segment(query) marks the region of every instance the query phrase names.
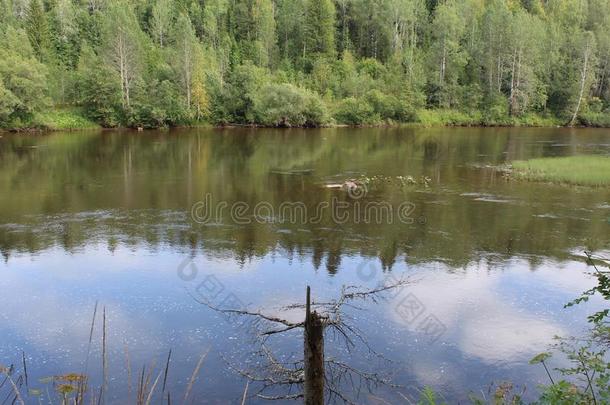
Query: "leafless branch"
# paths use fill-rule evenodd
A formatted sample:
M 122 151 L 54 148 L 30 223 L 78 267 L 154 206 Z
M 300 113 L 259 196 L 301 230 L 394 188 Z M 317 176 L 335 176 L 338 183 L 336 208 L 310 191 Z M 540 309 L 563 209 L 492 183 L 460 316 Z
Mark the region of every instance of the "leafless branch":
M 304 382 L 303 360 L 285 362 L 279 361 L 266 345 L 267 338 L 300 328 L 304 328 L 305 322 L 292 322 L 280 317 L 245 309 L 219 308 L 193 296 L 196 301 L 219 313 L 237 316 L 253 317 L 270 323 L 267 329 L 257 326 L 260 349 L 252 354 L 262 358 L 254 368 L 244 369 L 233 365 L 225 359 L 229 368 L 245 378 L 250 382 L 258 384 L 258 390 L 249 396 L 269 400 L 295 400 L 303 397 L 302 389 Z M 362 310 L 354 302 L 371 301 L 378 304 L 384 293 L 400 288 L 408 284 L 410 280 L 402 278 L 390 283 L 371 289 L 364 289 L 354 286 L 344 286 L 339 297 L 334 300 L 310 303 L 322 319 L 327 331 L 331 332 L 343 340 L 349 352 L 360 343 L 370 352 L 381 358 L 385 358 L 374 351 L 367 341 L 365 334 L 354 325 L 354 319 L 344 310 L 348 308 Z M 364 387 L 369 392 L 382 385 L 391 385 L 390 378 L 376 373 L 362 371 L 336 359 L 325 360 L 326 387 L 329 403 L 337 400 L 346 404 L 355 404 L 354 400 L 340 391 L 347 383 L 358 396 Z M 305 310 L 306 304 L 296 303 L 280 308 L 285 311 L 299 309 Z M 289 392 L 283 395 L 274 395 L 279 388 Z M 299 388 L 297 393 L 289 393 L 293 388 Z M 268 391 L 275 391 L 272 396 Z

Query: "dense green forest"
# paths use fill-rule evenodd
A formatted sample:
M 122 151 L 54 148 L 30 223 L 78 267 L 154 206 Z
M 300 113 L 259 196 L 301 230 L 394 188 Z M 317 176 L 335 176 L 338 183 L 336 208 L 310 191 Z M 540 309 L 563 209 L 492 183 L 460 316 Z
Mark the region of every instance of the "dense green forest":
M 425 124 L 544 125 L 610 125 L 610 0 L 174 0 L 0 0 L 0 126 L 7 128 L 39 126 L 130 126 L 155 127 L 209 122 L 215 124 L 235 123 L 280 126 L 316 126 L 330 124 L 372 124 L 419 121 Z

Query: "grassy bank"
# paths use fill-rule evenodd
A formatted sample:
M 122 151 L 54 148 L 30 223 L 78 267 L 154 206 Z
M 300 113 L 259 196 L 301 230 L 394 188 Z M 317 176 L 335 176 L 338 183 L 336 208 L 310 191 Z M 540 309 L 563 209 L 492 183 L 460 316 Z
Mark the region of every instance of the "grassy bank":
M 495 117 L 480 111 L 468 112 L 451 109 L 420 109 L 411 115 L 410 121 L 383 120 L 378 115 L 360 117 L 357 110 L 352 115 L 358 115 L 357 120 L 345 118 L 345 112 L 334 114 L 325 126 L 369 126 L 406 125 L 416 127 L 469 126 L 490 127 L 498 126 L 509 127 L 550 127 L 565 126 L 566 122 L 556 117 L 531 113 L 517 117 L 501 116 Z M 10 123 L 0 129 L 11 131 L 42 130 L 52 131 L 63 130 L 96 129 L 103 127 L 87 117 L 80 108 L 74 107 L 70 108 L 60 108 L 34 114 L 30 120 Z M 589 113 L 580 115 L 577 122 L 577 126 L 588 127 L 605 127 L 610 128 L 610 114 L 604 113 Z M 252 123 L 251 126 L 270 127 L 276 126 L 268 123 Z M 232 125 L 230 122 L 222 125 Z M 193 126 L 188 123 L 184 126 Z
M 86 117 L 79 108 L 59 108 L 33 114 L 29 120 L 20 120 L 11 122 L 0 128 L 9 131 L 24 131 L 41 130 L 45 131 L 68 130 L 96 129 L 102 127 Z
M 513 167 L 513 177 L 519 179 L 531 181 L 538 181 L 578 185 L 593 186 L 606 186 L 610 185 L 610 157 L 586 155 L 565 157 L 532 159 L 525 161 L 515 161 L 512 163 Z
M 430 110 L 422 109 L 417 112 L 415 122 L 420 125 L 427 127 L 438 126 L 503 126 L 526 127 L 551 127 L 560 126 L 566 124 L 556 117 L 542 115 L 531 113 L 519 117 L 501 116 L 495 116 L 478 111 L 472 112 L 465 112 L 457 110 L 445 109 L 440 109 Z
M 580 115 L 578 121 L 580 125 L 588 127 L 597 127 L 610 128 L 610 113 L 596 112 L 588 112 Z
M 39 114 L 34 117 L 34 124 L 39 128 L 49 130 L 65 130 L 88 129 L 93 129 L 100 128 L 99 125 L 85 117 L 83 113 L 78 108 L 73 108 L 71 109 L 58 109 Z

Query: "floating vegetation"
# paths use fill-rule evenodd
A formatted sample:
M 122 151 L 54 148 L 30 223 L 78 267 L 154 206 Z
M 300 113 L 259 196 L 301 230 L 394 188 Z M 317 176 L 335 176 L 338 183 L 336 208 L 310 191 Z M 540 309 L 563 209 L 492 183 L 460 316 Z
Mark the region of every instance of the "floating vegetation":
M 512 164 L 511 178 L 533 181 L 538 181 L 562 184 L 567 184 L 589 186 L 606 186 L 610 185 L 610 157 L 593 155 L 578 155 L 580 156 L 561 157 L 541 158 L 524 161 L 514 161 Z
M 379 175 L 369 176 L 361 175 L 361 176 L 344 180 L 323 183 L 325 188 L 340 189 L 349 193 L 358 192 L 373 189 L 382 185 L 387 185 L 399 188 L 420 185 L 428 188 L 433 181 L 430 177 L 423 175 L 418 178 L 416 178 L 410 175 L 402 176 L 387 176 Z

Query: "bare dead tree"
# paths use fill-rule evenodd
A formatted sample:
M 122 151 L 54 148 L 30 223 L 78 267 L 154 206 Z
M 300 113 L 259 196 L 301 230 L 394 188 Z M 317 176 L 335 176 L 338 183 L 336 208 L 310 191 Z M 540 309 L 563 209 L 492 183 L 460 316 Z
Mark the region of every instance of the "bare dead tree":
M 279 316 L 245 309 L 219 308 L 206 301 L 193 296 L 196 301 L 220 313 L 231 316 L 250 318 L 255 321 L 251 324 L 258 348 L 252 354 L 261 360 L 255 362 L 257 366 L 244 369 L 227 362 L 230 369 L 258 386 L 250 396 L 271 400 L 293 400 L 302 399 L 308 405 L 322 405 L 325 401 L 329 403 L 340 402 L 348 404 L 356 404 L 355 399 L 345 393 L 345 387 L 349 387 L 356 399 L 364 391 L 369 392 L 381 386 L 394 386 L 389 376 L 361 370 L 339 359 L 324 357 L 325 336 L 330 334 L 342 341 L 349 352 L 358 346 L 364 346 L 368 352 L 382 359 L 387 360 L 370 346 L 363 332 L 356 327 L 354 320 L 347 312 L 347 308 L 362 310 L 357 304 L 368 301 L 376 303 L 386 299 L 385 294 L 408 284 L 409 280 L 402 278 L 390 283 L 366 290 L 355 286 L 344 286 L 338 298 L 327 301 L 316 302 L 311 299 L 309 286 L 305 303 L 295 303 L 279 308 L 280 312 L 299 310 L 304 311 L 304 320 L 300 322 L 290 321 Z M 303 331 L 304 344 L 303 359 L 282 361 L 269 349 L 268 338 L 298 329 Z

